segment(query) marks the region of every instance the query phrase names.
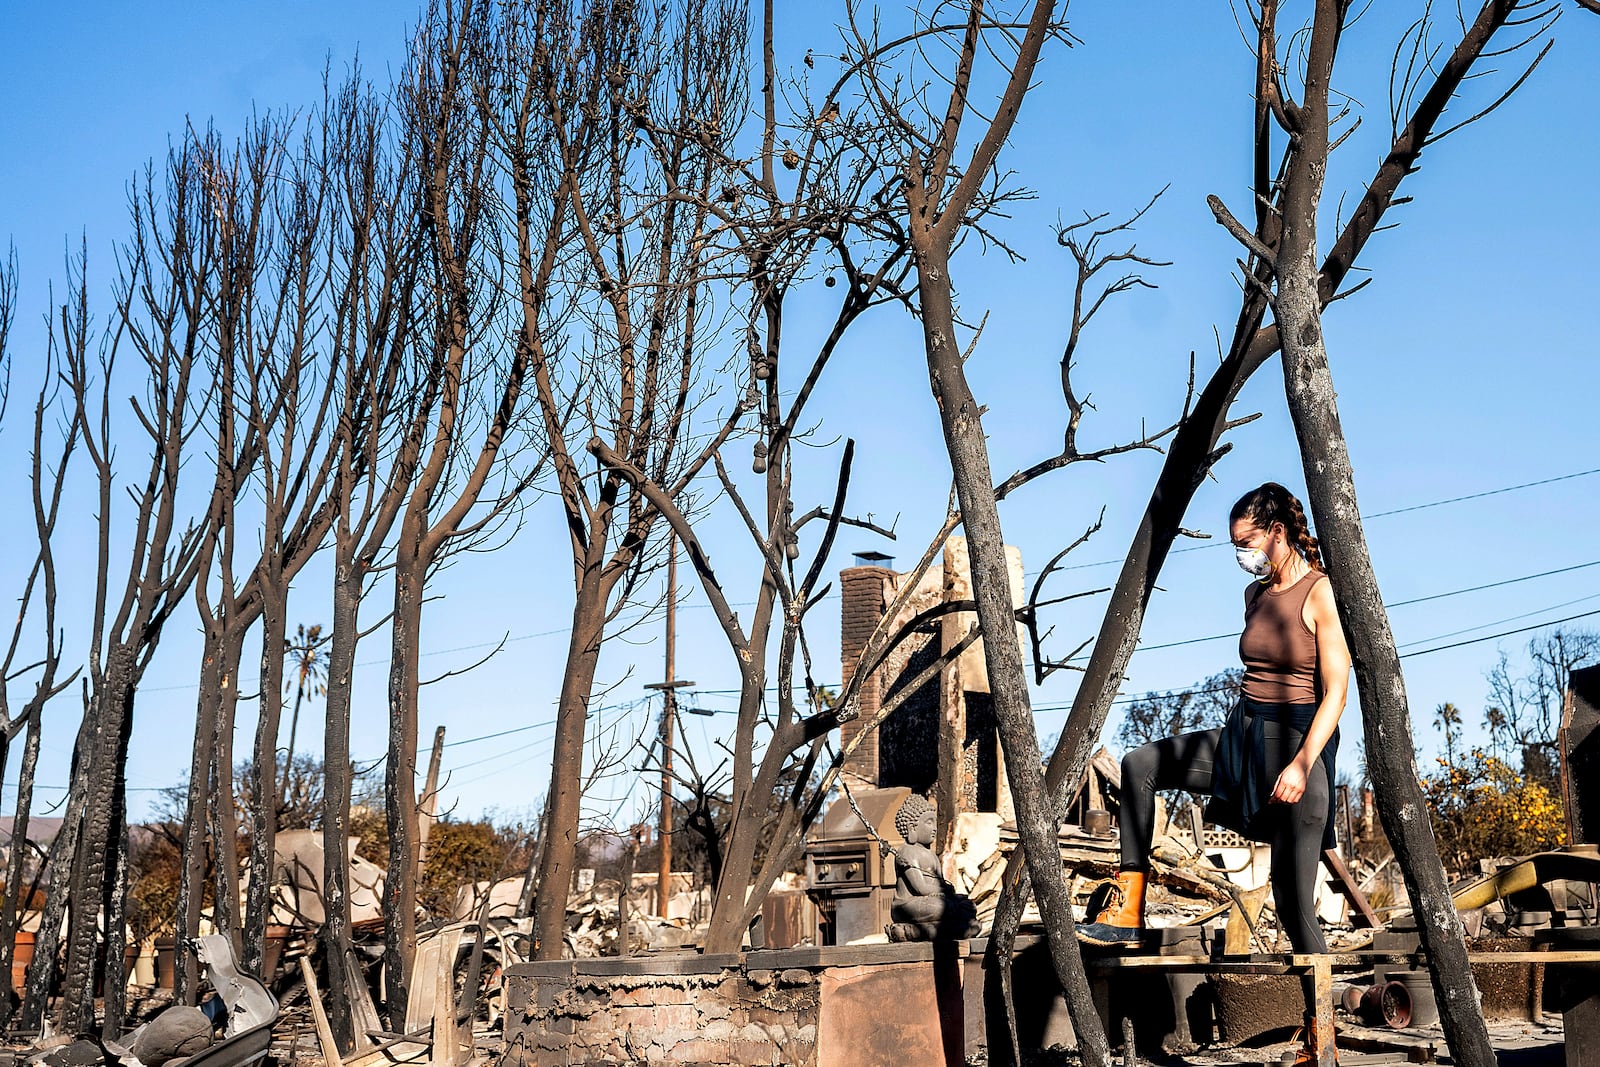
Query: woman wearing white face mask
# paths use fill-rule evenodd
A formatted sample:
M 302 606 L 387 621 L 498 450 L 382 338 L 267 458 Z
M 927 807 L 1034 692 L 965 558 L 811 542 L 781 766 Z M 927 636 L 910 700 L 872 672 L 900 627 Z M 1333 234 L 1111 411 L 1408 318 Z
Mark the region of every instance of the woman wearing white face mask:
M 1211 794 L 1206 818 L 1270 846 L 1274 907 L 1297 953 L 1325 953 L 1326 943 L 1315 914 L 1314 899 L 1322 849 L 1333 847 L 1331 811 L 1338 724 L 1345 703 L 1351 661 L 1318 548 L 1299 501 L 1282 485 L 1266 483 L 1242 497 L 1230 512 L 1230 532 L 1239 565 L 1257 579 L 1246 590 L 1240 652 L 1245 670 L 1241 697 L 1223 728 L 1169 737 L 1131 751 L 1122 761 L 1121 864 L 1106 907 L 1078 930 L 1079 939 L 1099 945 L 1138 944 L 1143 937 L 1145 892 L 1153 830 L 1155 792 L 1163 788 Z

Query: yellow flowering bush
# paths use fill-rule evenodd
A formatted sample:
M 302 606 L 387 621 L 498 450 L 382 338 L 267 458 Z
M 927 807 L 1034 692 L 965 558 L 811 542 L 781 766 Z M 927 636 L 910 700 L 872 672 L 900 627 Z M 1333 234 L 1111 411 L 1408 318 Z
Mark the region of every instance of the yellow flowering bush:
M 1422 779 L 1443 864 L 1456 875 L 1476 874 L 1478 858 L 1497 856 L 1523 855 L 1558 847 L 1565 843 L 1565 821 L 1562 803 L 1545 785 L 1529 780 L 1511 768 L 1503 759 L 1476 747 L 1455 760 L 1438 758 L 1439 771 Z

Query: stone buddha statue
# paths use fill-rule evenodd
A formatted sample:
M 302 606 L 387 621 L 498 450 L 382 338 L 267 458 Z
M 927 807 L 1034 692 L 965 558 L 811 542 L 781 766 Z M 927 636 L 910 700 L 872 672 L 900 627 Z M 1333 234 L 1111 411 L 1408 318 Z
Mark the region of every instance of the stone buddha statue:
M 890 942 L 925 941 L 974 937 L 979 933 L 975 907 L 967 896 L 961 894 L 943 877 L 938 857 L 930 848 L 935 836 L 935 808 L 926 798 L 913 794 L 906 798 L 895 817 L 895 827 L 906 843 L 895 852 L 896 890 L 890 911 L 892 922 L 884 928 Z

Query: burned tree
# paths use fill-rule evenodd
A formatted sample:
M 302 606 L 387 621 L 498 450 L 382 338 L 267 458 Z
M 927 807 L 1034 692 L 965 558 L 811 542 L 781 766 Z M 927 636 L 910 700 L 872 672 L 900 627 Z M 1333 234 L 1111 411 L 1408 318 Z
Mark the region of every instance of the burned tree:
M 58 629 L 56 564 L 52 544 L 69 464 L 78 439 L 79 425 L 61 405 L 57 346 L 69 338 L 50 334 L 42 382 L 33 411 L 30 481 L 35 553 L 21 592 L 17 618 L 0 667 L 0 775 L 2 779 L 16 734 L 25 734 L 0 912 L 0 973 L 10 976 L 20 915 L 27 899 L 28 830 L 41 737 L 42 714 L 49 701 L 77 681 L 78 669 L 61 678 L 63 633 Z M 0 374 L 9 386 L 10 361 L 7 346 L 16 290 L 16 263 L 13 255 L 0 265 Z M 31 692 L 14 715 L 9 682 L 32 675 Z M 81 271 L 77 302 L 63 309 L 64 319 L 88 312 Z M 14 992 L 0 1000 L 0 1020 L 8 1021 L 18 1002 Z M 58 439 L 48 431 L 52 420 L 62 424 Z M 29 664 L 18 664 L 18 654 L 40 657 Z M 87 333 L 87 324 L 81 321 L 69 336 Z M 6 406 L 0 395 L 0 412 Z
M 979 628 L 985 635 L 986 669 L 1015 806 L 1018 831 L 1028 872 L 1046 924 L 1052 960 L 1066 996 L 1085 1063 L 1109 1064 L 1109 1048 L 1091 998 L 1073 931 L 1074 918 L 1057 848 L 1054 812 L 1048 804 L 1021 650 L 1015 635 L 1014 614 L 995 490 L 979 404 L 967 385 L 951 276 L 952 253 L 967 217 L 980 207 L 1002 145 L 1010 135 L 1045 44 L 1064 31 L 1051 0 L 1040 0 L 1007 39 L 1015 53 L 1002 66 L 1004 85 L 991 119 L 983 125 L 964 165 L 958 161 L 962 128 L 970 113 L 969 91 L 978 57 L 1000 38 L 994 18 L 982 2 L 969 3 L 958 35 L 948 103 L 942 114 L 927 113 L 929 132 L 922 131 L 915 101 L 895 99 L 876 65 L 866 69 L 887 117 L 901 132 L 893 162 L 902 177 L 900 197 L 916 270 L 917 295 L 931 390 L 937 405 L 971 557 L 973 591 Z M 873 56 L 880 47 L 857 33 L 862 53 Z
M 431 383 L 414 380 L 407 346 L 411 343 L 420 266 L 414 214 L 402 208 L 416 201 L 416 170 L 388 138 L 388 104 L 354 76 L 337 93 L 330 124 L 340 149 L 335 155 L 328 326 L 334 371 L 340 382 L 332 441 L 334 452 L 329 498 L 333 511 L 332 613 L 326 667 L 323 818 L 325 919 L 321 931 L 330 1021 L 343 1048 L 378 1019 L 356 1016 L 366 1006 L 350 994 L 366 980 L 351 944 L 349 838 L 352 779 L 350 725 L 354 660 L 362 636 L 361 611 L 407 493 L 420 447 L 415 430 L 419 412 L 433 404 Z
M 291 583 L 324 545 L 333 519 L 332 482 L 338 439 L 333 431 L 339 397 L 347 385 L 337 360 L 323 352 L 330 335 L 326 312 L 332 272 L 331 225 L 334 221 L 331 154 L 341 146 L 334 123 L 336 105 L 327 101 L 303 133 L 298 151 L 287 158 L 278 183 L 275 211 L 279 239 L 274 250 L 269 329 L 255 346 L 243 348 L 242 378 L 248 384 L 246 413 L 255 432 L 261 517 L 260 551 L 252 567 L 261 623 L 256 730 L 249 785 L 249 883 L 244 912 L 244 966 L 260 971 L 270 911 L 278 812 L 282 804 L 286 779 L 294 774 L 293 725 L 280 779 L 278 749 L 287 653 L 288 596 Z
M 642 574 L 653 564 L 658 511 L 624 478 L 583 451 L 590 439 L 600 439 L 662 483 L 674 483 L 683 465 L 683 442 L 700 398 L 699 372 L 707 320 L 704 209 L 668 194 L 675 187 L 707 191 L 716 177 L 716 151 L 736 125 L 737 51 L 725 38 L 739 36 L 739 22 L 717 3 L 647 8 L 601 1 L 592 3 L 505 5 L 484 40 L 493 46 L 494 87 L 478 89 L 480 99 L 497 102 L 491 120 L 498 166 L 504 167 L 512 265 L 507 294 L 518 361 L 526 360 L 529 388 L 569 534 L 575 591 L 571 634 L 559 700 L 535 911 L 535 938 L 541 959 L 559 955 L 574 861 L 587 721 L 602 645 L 619 611 L 635 597 Z M 668 155 L 648 153 L 638 131 L 643 116 L 658 111 L 700 116 Z
M 1354 661 L 1366 739 L 1366 760 L 1384 827 L 1411 895 L 1424 949 L 1429 953 L 1442 1022 L 1453 1054 L 1467 1064 L 1494 1064 L 1494 1054 L 1480 1013 L 1459 919 L 1453 906 L 1418 777 L 1402 671 L 1363 531 L 1349 456 L 1336 405 L 1323 327 L 1323 278 L 1318 269 L 1317 218 L 1331 145 L 1328 91 L 1348 5 L 1340 0 L 1319 0 L 1310 32 L 1304 89 L 1298 102 L 1275 79 L 1268 88 L 1272 112 L 1293 143 L 1280 196 L 1280 234 L 1273 246 L 1261 243 L 1213 197 L 1213 209 L 1258 265 L 1280 336 L 1286 397 L 1301 450 L 1312 509 L 1328 560 L 1328 573 Z M 1517 20 L 1534 26 L 1533 38 L 1540 37 L 1554 17 L 1551 6 L 1531 5 Z M 1495 12 L 1488 7 L 1473 28 L 1493 29 Z M 1262 50 L 1278 48 L 1274 37 L 1264 29 Z M 1402 78 L 1402 97 L 1411 87 L 1411 77 Z M 1421 138 L 1420 147 L 1450 131 Z
M 124 984 L 124 913 L 127 887 L 126 762 L 137 688 L 166 624 L 199 569 L 204 528 L 181 515 L 177 489 L 184 458 L 207 403 L 204 357 L 209 315 L 203 282 L 215 268 L 214 219 L 206 208 L 202 155 L 193 139 L 184 139 L 161 168 L 151 167 L 132 194 L 133 235 L 123 247 L 114 314 L 95 357 L 88 310 L 62 316 L 61 347 L 65 379 L 96 489 L 97 570 L 88 658 L 84 715 L 77 737 L 64 824 L 51 850 L 55 872 L 29 975 L 24 1022 L 37 1027 L 54 974 L 55 946 L 66 922 L 66 966 L 56 1025 L 82 1031 L 93 1025 L 95 985 L 103 974 L 108 994 L 102 1028 L 108 1036 L 120 1033 Z M 141 394 L 131 405 L 149 460 L 132 487 L 131 531 L 118 529 L 118 474 L 113 453 L 114 389 L 119 388 L 117 358 L 125 344 L 136 350 Z M 112 558 L 125 538 L 130 543 L 125 578 L 117 591 Z
M 1048 766 L 1047 779 L 1058 809 L 1079 782 L 1124 677 L 1161 569 L 1175 540 L 1185 532 L 1182 524 L 1189 504 L 1210 469 L 1232 447 L 1220 438 L 1238 423 L 1230 415 L 1231 403 L 1250 376 L 1279 350 L 1278 326 L 1265 324 L 1264 270 L 1253 272 L 1259 283 L 1246 285 L 1239 315 L 1222 361 L 1199 392 L 1170 443 L 1161 470 L 1110 597 L 1069 717 Z M 1384 223 L 1387 210 L 1406 201 L 1397 194 L 1403 179 L 1416 169 L 1422 149 L 1440 136 L 1439 125 L 1447 104 L 1488 53 L 1500 46 L 1499 38 L 1520 23 L 1525 5 L 1489 0 L 1469 24 L 1446 61 L 1415 73 L 1417 80 L 1396 110 L 1393 143 L 1321 265 L 1318 295 L 1324 308 L 1335 296 L 1371 237 Z M 1277 180 L 1285 166 L 1275 160 L 1271 144 L 1275 62 L 1271 49 L 1259 50 L 1253 128 L 1254 145 L 1255 237 L 1266 247 L 1278 241 Z M 1006 976 L 1010 950 L 1025 897 L 1018 890 L 1020 863 L 1011 863 L 989 947 L 997 975 Z M 1275 3 L 1258 12 L 1257 29 L 1269 35 L 1276 19 Z
M 1327 556 L 1329 576 L 1352 655 L 1363 712 L 1368 770 L 1372 777 L 1382 822 L 1410 892 L 1450 1048 L 1460 1062 L 1486 1066 L 1496 1062 L 1478 1004 L 1463 938 L 1418 781 L 1403 675 L 1362 528 L 1346 441 L 1337 412 L 1322 319 L 1324 306 L 1337 294 L 1323 292 L 1329 281 L 1320 266 L 1316 228 L 1336 116 L 1330 115 L 1329 92 L 1336 55 L 1350 5 L 1342 0 L 1318 0 L 1309 35 L 1302 94 L 1296 102 L 1274 72 L 1262 86 L 1268 108 L 1291 142 L 1277 201 L 1278 239 L 1269 245 L 1239 223 L 1215 196 L 1210 201 L 1219 221 L 1244 245 L 1253 263 L 1246 272 L 1271 305 L 1279 338 L 1287 400 L 1299 442 L 1313 515 Z M 1553 5 L 1506 3 L 1487 5 L 1447 65 L 1465 71 L 1483 47 L 1470 45 L 1507 23 L 1524 28 L 1525 39 L 1509 46 L 1513 50 L 1544 35 L 1554 17 Z M 1492 111 L 1521 82 L 1521 78 L 1489 107 L 1439 134 L 1396 129 L 1396 138 L 1413 133 L 1417 150 Z M 1261 53 L 1278 55 L 1269 4 L 1262 19 Z M 1409 68 L 1399 80 L 1399 101 L 1416 87 Z
M 724 180 L 709 190 L 686 184 L 667 166 L 672 195 L 704 211 L 717 269 L 736 286 L 733 300 L 742 307 L 733 377 L 723 422 L 676 482 L 662 480 L 603 442 L 591 442 L 591 451 L 626 479 L 672 522 L 731 648 L 740 679 L 738 717 L 729 746 L 726 815 L 714 817 L 703 775 L 682 781 L 694 798 L 685 824 L 704 840 L 717 882 L 706 951 L 736 951 L 777 872 L 791 863 L 828 790 L 815 782 L 830 734 L 851 712 L 848 696 L 833 704 L 814 682 L 805 641 L 804 616 L 828 591 L 820 583 L 838 528 L 845 523 L 893 536 L 871 522 L 844 513 L 854 449 L 845 447 L 835 499 L 797 516 L 793 492 L 796 445 L 805 441 L 807 406 L 853 324 L 874 307 L 904 301 L 909 262 L 904 230 L 878 206 L 893 182 L 871 165 L 881 133 L 870 112 L 846 98 L 847 76 L 818 98 L 797 78 L 787 79 L 777 66 L 772 3 L 762 5 L 760 120 L 744 153 L 738 144 L 718 146 Z M 754 606 L 747 622 L 741 621 L 693 528 L 697 518 L 680 500 L 698 473 L 710 468 L 756 548 Z M 699 110 L 672 115 L 641 113 L 636 118 L 658 159 L 671 160 L 706 119 Z M 830 303 L 830 315 L 816 348 L 797 350 L 785 333 L 787 306 L 808 286 Z M 747 444 L 760 490 L 748 502 L 727 462 L 733 443 Z M 803 528 L 821 525 L 811 562 L 801 566 Z M 743 42 L 743 24 L 729 18 L 727 40 Z M 766 712 L 768 680 L 776 681 L 776 708 Z M 928 554 L 929 562 L 951 529 L 947 525 Z M 802 679 L 807 697 L 796 701 Z
M 539 458 L 526 456 L 524 389 L 532 360 L 527 346 L 506 339 L 497 311 L 503 283 L 491 130 L 480 95 L 493 87 L 488 42 L 495 7 L 469 2 L 435 5 L 426 15 L 399 98 L 408 156 L 419 171 L 416 205 L 422 276 L 418 292 L 429 294 L 418 311 L 412 354 L 416 376 L 435 382 L 430 408 L 420 410 L 411 432 L 419 452 L 395 533 L 385 800 L 389 846 L 385 891 L 385 1007 L 396 1030 L 405 1017 L 415 940 L 416 890 L 420 865 L 416 762 L 422 613 L 428 576 L 447 554 L 466 550 L 489 539 L 540 471 Z
M 328 428 L 340 375 L 314 352 L 321 330 L 327 272 L 328 127 L 325 112 L 301 132 L 285 119 L 263 118 L 252 124 L 234 152 L 213 151 L 208 160 L 206 190 L 218 245 L 217 268 L 207 282 L 215 339 L 210 365 L 216 400 L 212 427 L 216 470 L 194 598 L 201 614 L 203 644 L 195 748 L 190 775 L 177 928 L 181 937 L 198 930 L 208 845 L 214 855 L 213 922 L 242 944 L 245 966 L 260 967 L 272 878 L 277 756 L 289 583 L 320 547 L 332 518 L 326 492 L 331 463 Z M 261 625 L 261 688 L 249 796 L 249 892 L 244 916 L 239 916 L 239 842 L 233 776 L 234 739 L 240 668 L 247 636 L 259 621 Z M 242 558 L 240 509 L 253 491 L 260 501 L 260 548 L 253 562 Z M 177 994 L 182 998 L 192 993 L 195 965 L 186 956 L 179 969 Z

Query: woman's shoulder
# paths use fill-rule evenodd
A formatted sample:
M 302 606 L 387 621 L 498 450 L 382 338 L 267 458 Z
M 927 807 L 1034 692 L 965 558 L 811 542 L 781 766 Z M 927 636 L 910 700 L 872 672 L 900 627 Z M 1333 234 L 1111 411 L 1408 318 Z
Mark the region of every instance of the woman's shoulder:
M 1336 602 L 1328 575 L 1323 570 L 1316 570 L 1307 578 L 1308 586 L 1306 601 L 1307 610 L 1316 617 L 1332 620 L 1337 618 Z

